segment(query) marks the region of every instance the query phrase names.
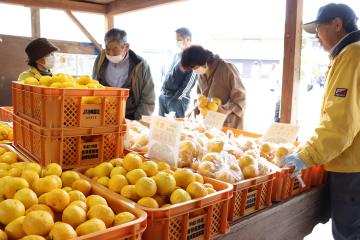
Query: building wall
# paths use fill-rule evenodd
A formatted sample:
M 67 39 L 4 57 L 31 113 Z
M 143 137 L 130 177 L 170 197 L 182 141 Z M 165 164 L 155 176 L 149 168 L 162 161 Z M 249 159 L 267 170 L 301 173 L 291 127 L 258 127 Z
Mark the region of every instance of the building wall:
M 25 52 L 25 48 L 32 38 L 25 37 L 11 36 L 5 35 L 1 35 L 0 38 L 0 82 L 0 106 L 7 106 L 12 105 L 11 94 L 11 82 L 16 81 L 20 73 L 28 69 L 27 62 L 26 63 L 27 57 Z M 83 54 L 98 54 L 95 50 L 94 46 L 90 45 L 87 43 L 69 42 L 65 41 L 49 40 L 52 42 L 61 50 L 59 51 L 64 53 Z

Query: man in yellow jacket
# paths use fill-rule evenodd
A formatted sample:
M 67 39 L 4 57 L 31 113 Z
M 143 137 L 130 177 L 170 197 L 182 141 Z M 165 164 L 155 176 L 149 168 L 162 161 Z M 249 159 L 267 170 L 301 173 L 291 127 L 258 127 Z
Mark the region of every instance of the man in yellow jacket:
M 316 20 L 302 26 L 307 33 L 315 34 L 324 50 L 329 52 L 330 61 L 325 81 L 325 90 L 322 101 L 320 122 L 313 135 L 296 154 L 291 155 L 284 159 L 284 166 L 295 166 L 295 176 L 303 169 L 316 165 L 324 164 L 329 174 L 330 199 L 332 223 L 332 228 L 334 239 L 360 239 L 360 33 L 356 23 L 358 18 L 352 9 L 348 5 L 331 3 L 320 8 Z

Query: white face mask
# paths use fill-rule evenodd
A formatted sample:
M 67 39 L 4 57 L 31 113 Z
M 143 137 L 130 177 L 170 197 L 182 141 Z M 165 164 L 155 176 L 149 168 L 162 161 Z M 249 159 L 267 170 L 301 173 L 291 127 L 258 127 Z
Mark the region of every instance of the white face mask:
M 46 57 L 45 58 L 45 62 L 43 66 L 48 69 L 52 69 L 54 67 L 55 61 L 55 56 L 51 54 L 52 55 L 50 55 Z
M 125 57 L 125 53 L 124 55 L 122 54 L 115 56 L 106 55 L 106 58 L 112 63 L 120 63 Z
M 192 70 L 197 74 L 202 75 L 206 73 L 207 71 L 207 67 L 205 66 L 201 66 L 199 67 L 195 70 Z
M 183 49 L 185 48 L 184 43 L 183 41 L 177 41 L 176 44 L 178 48 Z

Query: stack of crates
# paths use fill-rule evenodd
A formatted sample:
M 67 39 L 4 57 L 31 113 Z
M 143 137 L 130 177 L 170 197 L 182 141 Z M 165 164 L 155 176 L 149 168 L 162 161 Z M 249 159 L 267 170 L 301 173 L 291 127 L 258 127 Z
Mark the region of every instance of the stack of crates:
M 124 141 L 126 130 L 125 114 L 126 102 L 129 93 L 128 89 L 111 88 L 97 89 L 89 89 L 51 88 L 28 85 L 17 82 L 12 82 L 13 109 L 14 144 L 17 149 L 26 154 L 33 160 L 44 166 L 56 162 L 66 169 L 97 164 L 123 155 Z

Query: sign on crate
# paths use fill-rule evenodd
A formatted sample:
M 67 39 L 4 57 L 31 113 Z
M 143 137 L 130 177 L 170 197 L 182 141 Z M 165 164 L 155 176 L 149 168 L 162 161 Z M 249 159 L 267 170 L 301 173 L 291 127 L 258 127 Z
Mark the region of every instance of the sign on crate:
M 297 125 L 288 124 L 282 123 L 272 123 L 272 124 L 268 129 L 264 136 L 263 135 L 263 140 L 266 141 L 276 143 L 292 143 L 296 141 L 296 138 L 300 127 Z
M 166 162 L 173 167 L 177 167 L 178 151 L 180 139 L 180 135 L 183 127 L 183 122 L 156 116 L 157 117 L 152 117 L 150 127 L 149 153 L 148 154 L 150 158 L 156 159 L 160 161 Z
M 225 119 L 226 119 L 226 115 L 218 112 L 213 111 L 209 111 L 204 118 L 204 125 L 208 128 L 215 128 L 221 130 L 223 126 Z

